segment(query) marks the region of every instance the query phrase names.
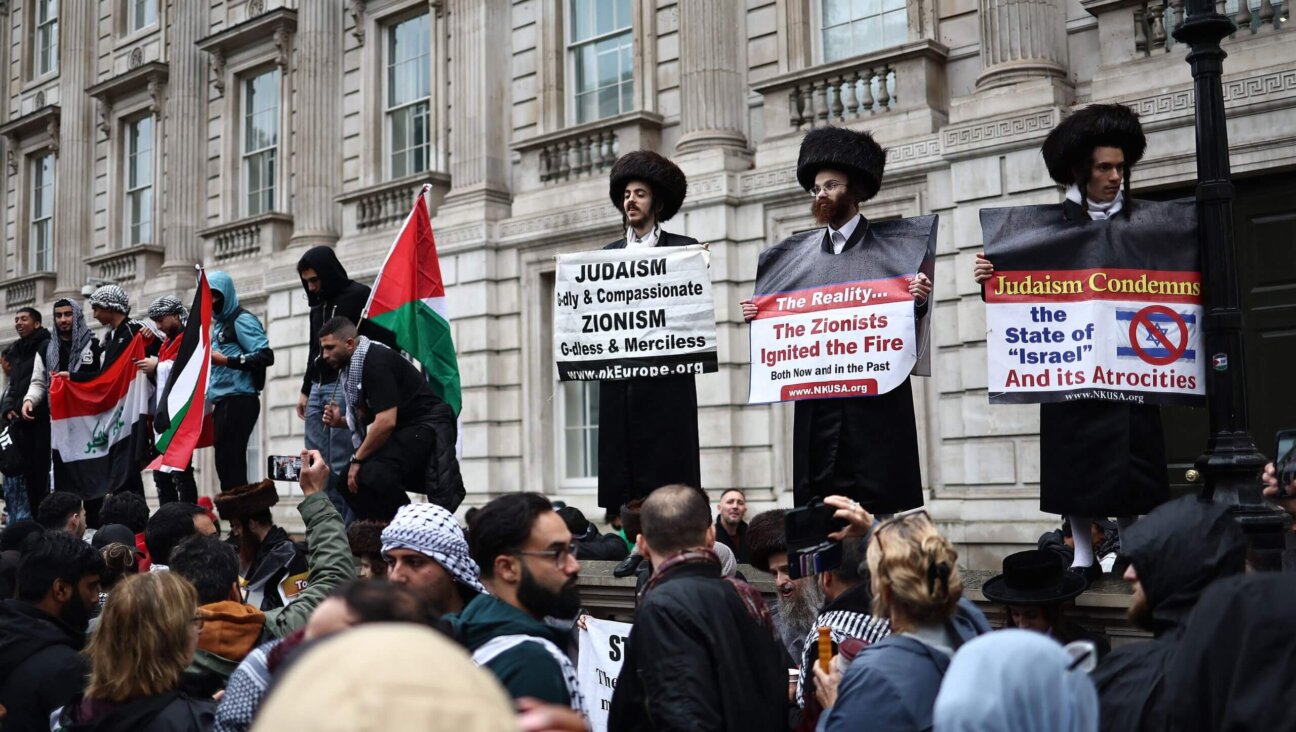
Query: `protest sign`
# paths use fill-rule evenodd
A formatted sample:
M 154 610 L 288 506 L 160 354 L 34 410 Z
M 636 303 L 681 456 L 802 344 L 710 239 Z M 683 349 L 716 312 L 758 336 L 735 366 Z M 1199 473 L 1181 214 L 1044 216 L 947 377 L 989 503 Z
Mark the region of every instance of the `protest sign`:
M 986 255 L 996 270 L 986 283 L 988 382 L 991 403 L 1030 403 L 1094 399 L 1154 404 L 1201 405 L 1205 395 L 1201 284 L 1194 208 L 1190 202 L 1135 201 L 1128 216 L 1102 221 L 1067 222 L 1056 205 L 981 210 Z
M 919 314 L 908 290 L 910 279 L 921 270 L 931 278 L 936 216 L 928 216 L 871 224 L 859 243 L 835 255 L 822 249 L 822 229 L 794 237 L 761 255 L 754 298 L 758 313 L 750 324 L 750 373 L 749 404 L 819 398 L 872 396 L 887 393 L 906 381 L 912 373 L 926 373 L 923 361 L 930 323 L 925 311 Z
M 624 659 L 626 646 L 632 626 L 627 623 L 599 620 L 585 615 L 584 626 L 579 633 L 578 666 L 578 682 L 587 706 L 586 712 L 591 732 L 606 732 L 611 701 Z
M 709 270 L 709 254 L 702 245 L 695 246 L 608 250 L 558 255 L 554 305 L 554 349 L 560 380 L 608 380 L 655 377 L 713 372 L 718 369 L 714 306 Z

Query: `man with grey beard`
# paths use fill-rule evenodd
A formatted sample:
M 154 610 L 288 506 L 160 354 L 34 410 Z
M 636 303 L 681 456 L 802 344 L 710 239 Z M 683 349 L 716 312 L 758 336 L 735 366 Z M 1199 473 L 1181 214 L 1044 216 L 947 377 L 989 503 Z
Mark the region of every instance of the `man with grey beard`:
M 792 659 L 802 658 L 807 637 L 814 625 L 825 600 L 824 594 L 814 576 L 793 579 L 790 575 L 784 520 L 787 510 L 777 509 L 761 513 L 752 520 L 747 533 L 752 566 L 774 575 L 777 598 L 777 606 L 773 616 L 776 631 Z

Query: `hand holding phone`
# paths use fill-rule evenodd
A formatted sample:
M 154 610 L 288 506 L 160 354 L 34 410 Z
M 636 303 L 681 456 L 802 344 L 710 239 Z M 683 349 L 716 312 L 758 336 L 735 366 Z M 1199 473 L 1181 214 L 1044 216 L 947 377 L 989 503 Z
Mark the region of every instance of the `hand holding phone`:
M 302 460 L 301 456 L 281 455 L 276 456 L 272 455 L 267 458 L 267 473 L 273 481 L 299 482 L 302 470 Z

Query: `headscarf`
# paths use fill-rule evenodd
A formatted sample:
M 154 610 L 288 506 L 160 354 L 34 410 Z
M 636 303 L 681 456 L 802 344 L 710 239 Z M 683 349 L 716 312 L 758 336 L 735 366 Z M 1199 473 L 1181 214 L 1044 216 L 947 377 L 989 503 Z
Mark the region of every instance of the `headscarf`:
M 163 295 L 154 300 L 149 306 L 147 314 L 150 319 L 156 321 L 168 315 L 174 315 L 180 318 L 183 324 L 187 319 L 187 311 L 182 302 L 176 297 L 169 295 Z
M 1088 675 L 1080 669 L 1071 670 L 1072 658 L 1057 642 L 1040 633 L 1009 628 L 974 638 L 957 651 L 944 677 L 934 708 L 934 732 L 1097 732 L 1099 722 L 1097 693 Z
M 91 296 L 89 301 L 91 306 L 116 311 L 129 316 L 131 308 L 129 298 L 125 291 L 119 286 L 110 284 L 99 287 Z
M 487 593 L 486 588 L 481 584 L 478 566 L 470 556 L 468 545 L 462 530 L 451 513 L 438 505 L 430 503 L 406 504 L 399 508 L 394 518 L 383 530 L 381 536 L 383 553 L 396 549 L 408 549 L 432 558 L 459 582 L 481 593 Z
M 80 355 L 92 339 L 92 333 L 86 323 L 83 310 L 79 304 L 69 299 L 59 299 L 54 304 L 54 308 L 70 306 L 73 312 L 73 324 L 68 353 L 68 372 L 77 372 L 81 366 Z M 44 357 L 46 367 L 51 373 L 59 370 L 60 340 L 57 333 L 49 340 Z

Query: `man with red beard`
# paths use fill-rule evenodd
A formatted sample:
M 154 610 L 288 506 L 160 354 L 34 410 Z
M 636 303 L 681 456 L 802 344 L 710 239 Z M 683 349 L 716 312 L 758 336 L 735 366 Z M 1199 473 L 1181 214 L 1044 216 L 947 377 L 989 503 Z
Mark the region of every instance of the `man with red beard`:
M 842 495 L 858 502 L 873 514 L 890 514 L 923 505 L 912 390 L 908 378 L 891 391 L 873 396 L 806 399 L 795 401 L 793 449 L 793 488 L 795 505 L 806 505 L 813 496 Z M 865 279 L 898 248 L 911 247 L 902 229 L 910 219 L 873 223 L 860 214 L 859 206 L 879 193 L 886 155 L 869 133 L 827 126 L 810 131 L 802 141 L 797 168 L 798 181 L 813 197 L 811 211 L 816 222 L 825 228 L 798 233 L 762 253 L 757 280 L 770 264 L 796 258 L 825 278 L 814 285 Z M 908 289 L 914 299 L 916 318 L 926 315 L 932 287 L 930 276 L 919 270 L 910 277 Z M 741 302 L 744 319 L 750 322 L 758 313 L 754 299 Z
M 678 483 L 701 488 L 696 386 L 692 374 L 599 382 L 598 506 L 613 510 L 634 499 L 641 499 L 662 485 Z M 624 237 L 606 246 L 605 250 L 697 245 L 696 239 L 663 231 L 660 224 L 671 219 L 680 208 L 688 191 L 685 174 L 669 159 L 646 149 L 621 155 L 610 171 L 610 198 L 623 217 Z

